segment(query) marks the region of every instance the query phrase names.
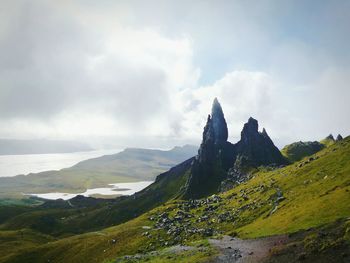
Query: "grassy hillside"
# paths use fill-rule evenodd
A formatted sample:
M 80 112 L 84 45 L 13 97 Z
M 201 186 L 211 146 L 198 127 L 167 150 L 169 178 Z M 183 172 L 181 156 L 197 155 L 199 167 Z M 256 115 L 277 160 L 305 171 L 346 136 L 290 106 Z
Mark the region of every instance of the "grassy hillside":
M 23 229 L 22 230 L 10 231 L 0 231 L 0 251 L 2 251 L 1 255 L 0 262 L 6 262 L 10 258 L 27 250 L 34 249 L 38 246 L 45 244 L 49 242 L 54 241 L 54 238 L 50 237 L 51 236 L 41 234 L 31 230 Z
M 307 231 L 299 231 L 290 236 L 291 240 L 288 244 L 279 247 L 273 250 L 269 258 L 266 263 L 293 262 L 298 262 L 302 261 L 306 263 L 328 263 L 333 262 L 337 263 L 342 262 L 349 262 L 350 252 L 350 218 L 343 220 L 339 220 L 322 226 L 317 228 L 308 229 Z
M 291 162 L 299 161 L 305 157 L 316 153 L 321 150 L 325 147 L 325 145 L 321 143 L 316 141 L 312 142 L 305 142 L 299 141 L 301 142 L 296 142 L 285 146 L 281 151 L 282 154 Z
M 320 141 L 320 143 L 321 143 L 327 147 L 333 145 L 336 141 L 334 138 L 332 134 L 330 134 L 330 135 Z
M 219 236 L 224 234 L 235 235 L 245 238 L 253 238 L 300 231 L 323 226 L 350 216 L 350 136 L 321 151 L 312 156 L 280 169 L 270 170 L 264 168 L 252 175 L 251 179 L 235 188 L 217 196 L 195 201 L 171 200 L 165 205 L 160 206 L 135 219 L 114 227 L 62 239 L 32 248 L 28 248 L 2 262 L 46 262 L 50 260 L 57 262 L 112 262 L 115 258 L 125 255 L 145 252 L 159 249 L 176 244 L 189 244 L 213 235 Z M 344 223 L 343 236 L 342 242 L 349 245 L 348 230 L 348 223 Z M 307 240 L 312 244 L 318 242 L 317 237 L 309 236 Z M 162 262 L 160 257 L 155 256 L 150 262 Z M 201 258 L 210 257 L 209 253 Z M 1 256 L 5 251 L 0 251 Z
M 79 163 L 70 168 L 63 169 L 59 171 L 50 171 L 24 176 L 23 175 L 14 177 L 0 178 L 0 199 L 9 198 L 14 198 L 18 199 L 23 198 L 22 193 L 37 193 L 58 192 L 79 193 L 84 191 L 89 188 L 105 187 L 111 183 L 117 183 L 147 180 L 154 180 L 157 175 L 166 171 L 177 164 L 188 159 L 196 154 L 198 148 L 190 145 L 186 145 L 182 147 L 176 147 L 168 151 L 144 149 L 127 149 L 120 153 L 87 160 Z
M 89 198 L 83 198 L 77 197 L 67 201 L 60 200 L 47 202 L 41 206 L 29 208 L 23 211 L 18 210 L 18 206 L 6 206 L 4 211 L 7 216 L 8 220 L 4 220 L 2 225 L 0 225 L 0 229 L 13 230 L 27 228 L 55 236 L 68 236 L 89 231 L 95 231 L 107 227 L 122 223 L 138 216 L 168 201 L 177 197 L 181 188 L 186 182 L 188 178 L 188 173 L 193 157 L 157 177 L 156 181 L 148 187 L 141 191 L 131 196 L 127 196 L 115 199 L 105 200 Z

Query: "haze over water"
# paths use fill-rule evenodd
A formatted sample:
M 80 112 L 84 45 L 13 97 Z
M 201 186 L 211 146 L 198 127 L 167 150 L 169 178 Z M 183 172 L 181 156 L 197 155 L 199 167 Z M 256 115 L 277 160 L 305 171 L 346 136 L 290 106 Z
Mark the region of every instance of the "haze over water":
M 11 177 L 22 174 L 26 175 L 30 173 L 36 173 L 51 170 L 58 170 L 70 167 L 76 164 L 81 161 L 102 156 L 104 155 L 117 153 L 121 151 L 120 149 L 116 149 L 112 150 L 100 150 L 84 152 L 67 153 L 49 154 L 38 154 L 16 155 L 0 155 L 0 177 Z
M 150 185 L 154 181 L 142 181 L 138 182 L 122 183 L 109 184 L 110 187 L 100 188 L 96 188 L 88 189 L 84 192 L 78 194 L 64 193 L 57 192 L 40 194 L 26 194 L 29 195 L 34 196 L 46 199 L 53 200 L 61 199 L 66 200 L 73 198 L 78 195 L 82 195 L 86 197 L 91 196 L 97 194 L 106 196 L 106 197 L 110 196 L 112 197 L 116 195 L 131 195 L 145 188 Z

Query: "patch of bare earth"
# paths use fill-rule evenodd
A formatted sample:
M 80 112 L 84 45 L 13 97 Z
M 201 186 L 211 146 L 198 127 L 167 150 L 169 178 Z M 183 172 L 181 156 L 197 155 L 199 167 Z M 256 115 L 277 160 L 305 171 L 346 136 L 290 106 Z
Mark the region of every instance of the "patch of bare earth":
M 233 238 L 229 236 L 225 236 L 221 239 L 209 239 L 210 244 L 219 251 L 219 255 L 210 262 L 215 263 L 224 263 L 228 262 L 247 263 L 263 262 L 269 255 L 271 250 L 280 246 L 282 246 L 288 242 L 288 237 L 284 235 L 279 235 L 281 236 L 277 236 L 255 239 L 249 239 L 245 240 L 237 238 Z

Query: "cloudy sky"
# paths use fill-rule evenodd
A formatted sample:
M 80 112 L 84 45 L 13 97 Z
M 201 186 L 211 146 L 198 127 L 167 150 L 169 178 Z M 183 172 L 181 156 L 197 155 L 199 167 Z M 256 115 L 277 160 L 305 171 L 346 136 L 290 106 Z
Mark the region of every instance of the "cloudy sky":
M 0 138 L 29 138 L 68 139 L 123 146 L 161 147 L 193 143 L 199 143 L 203 127 L 213 99 L 217 96 L 221 103 L 229 126 L 230 141 L 238 141 L 243 123 L 251 116 L 259 119 L 260 127 L 264 127 L 278 146 L 298 140 L 319 140 L 330 133 L 350 135 L 350 110 L 350 40 L 350 1 L 204 1 L 129 0 L 121 1 L 98 1 L 80 0 L 72 1 L 0 0 Z

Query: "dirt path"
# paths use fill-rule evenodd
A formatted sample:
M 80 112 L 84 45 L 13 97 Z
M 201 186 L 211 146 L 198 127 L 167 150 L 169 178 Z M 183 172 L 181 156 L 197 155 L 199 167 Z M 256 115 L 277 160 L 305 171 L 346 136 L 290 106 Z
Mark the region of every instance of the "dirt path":
M 245 263 L 249 263 L 262 262 L 269 254 L 270 249 L 284 244 L 288 242 L 288 237 L 283 235 L 284 236 L 277 236 L 265 238 L 244 240 L 227 236 L 224 236 L 223 239 L 208 239 L 211 245 L 216 248 L 220 251 L 220 255 L 215 258 L 212 262 L 223 263 L 230 262 Z

